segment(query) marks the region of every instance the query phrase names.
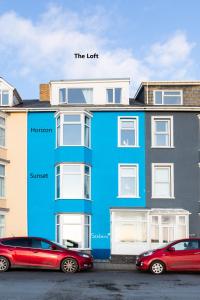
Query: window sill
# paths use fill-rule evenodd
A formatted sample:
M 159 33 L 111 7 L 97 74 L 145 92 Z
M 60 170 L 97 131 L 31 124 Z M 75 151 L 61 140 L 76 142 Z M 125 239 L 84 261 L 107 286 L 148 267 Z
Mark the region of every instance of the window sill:
M 5 146 L 1 146 L 0 144 L 0 149 L 8 150 L 6 149 L 9 149 Z
M 173 149 L 176 147 L 172 146 L 151 146 L 152 149 L 155 149 L 153 148 L 158 149 Z
M 140 146 L 139 145 L 133 146 L 127 146 L 119 145 L 116 147 L 121 148 L 140 148 Z
M 175 199 L 175 197 L 157 197 L 151 196 L 151 199 L 167 199 L 165 200 L 170 199 Z
M 6 200 L 6 197 L 0 197 L 0 200 Z
M 64 201 L 73 200 L 79 200 L 90 201 L 94 201 L 92 199 L 82 198 L 55 198 L 55 201 L 64 200 Z
M 124 199 L 122 198 L 127 199 L 138 199 L 142 197 L 138 196 L 124 196 L 118 195 L 117 198 L 119 198 Z
M 92 148 L 84 145 L 60 145 L 58 146 L 57 146 L 53 149 L 58 149 L 62 147 L 82 147 L 92 150 Z

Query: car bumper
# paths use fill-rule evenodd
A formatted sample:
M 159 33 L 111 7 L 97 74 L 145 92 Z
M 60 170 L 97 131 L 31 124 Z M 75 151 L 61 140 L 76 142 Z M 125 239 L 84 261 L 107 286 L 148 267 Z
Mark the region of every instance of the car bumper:
M 149 264 L 147 263 L 148 262 L 142 259 L 136 259 L 136 268 L 137 270 L 146 271 L 149 269 Z
M 89 259 L 82 261 L 79 266 L 80 270 L 85 270 L 94 268 L 93 267 L 93 259 Z

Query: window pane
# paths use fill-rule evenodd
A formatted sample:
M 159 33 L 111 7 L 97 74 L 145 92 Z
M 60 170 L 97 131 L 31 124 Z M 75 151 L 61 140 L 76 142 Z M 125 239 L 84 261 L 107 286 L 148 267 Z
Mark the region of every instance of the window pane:
M 91 246 L 89 244 L 90 230 L 89 226 L 85 226 L 84 239 L 84 248 L 88 248 Z
M 121 180 L 121 196 L 131 196 L 136 194 L 136 179 L 133 177 L 122 177 Z
M 186 220 L 185 216 L 179 216 L 179 224 L 184 225 L 185 225 L 186 221 Z
M 121 101 L 121 88 L 115 88 L 115 103 L 120 103 Z
M 79 165 L 63 165 L 63 172 L 66 173 L 76 173 L 74 174 L 78 173 L 78 175 L 81 171 L 81 166 Z
M 160 242 L 159 241 L 159 226 L 157 225 L 152 225 L 151 228 L 151 242 L 156 243 Z
M 4 165 L 0 165 L 0 176 L 5 176 L 5 166 Z
M 57 127 L 57 146 L 60 146 L 60 127 L 61 126 Z
M 134 129 L 135 125 L 134 127 L 135 123 L 134 120 L 125 119 L 121 119 L 121 128 L 124 129 L 129 128 L 130 129 Z
M 156 167 L 155 170 L 155 181 L 158 182 L 169 182 L 169 168 L 162 167 L 158 168 L 160 167 Z
M 82 180 L 81 175 L 74 175 L 70 174 L 70 175 L 65 174 L 63 175 L 62 192 L 62 197 L 67 199 L 74 198 L 78 198 L 76 199 L 83 198 L 82 187 Z
M 186 225 L 178 225 L 177 228 L 177 239 L 181 239 L 186 237 Z
M 165 95 L 163 100 L 165 105 L 168 105 L 173 104 L 171 105 L 181 104 L 181 96 L 166 96 L 165 98 Z
M 59 174 L 56 178 L 56 198 L 60 198 L 60 176 Z
M 162 91 L 156 91 L 155 94 L 155 104 L 162 104 Z
M 0 177 L 0 197 L 5 197 L 5 182 L 4 178 Z
M 80 115 L 64 115 L 64 122 L 80 122 Z
M 155 145 L 158 146 L 169 146 L 169 138 L 168 134 L 155 134 Z
M 65 103 L 66 101 L 66 89 L 64 88 L 60 89 L 59 90 L 59 102 L 61 103 Z
M 157 197 L 168 198 L 172 195 L 170 193 L 170 188 L 168 183 L 156 183 L 155 188 L 155 196 Z
M 84 190 L 84 197 L 87 199 L 91 198 L 90 197 L 90 176 L 86 175 L 85 175 Z
M 172 225 L 176 223 L 176 219 L 175 216 L 162 216 L 161 219 L 162 224 L 171 224 Z
M 3 91 L 2 94 L 2 105 L 8 105 L 9 103 L 9 92 L 5 91 Z
M 62 216 L 63 218 L 63 220 L 64 224 L 81 224 L 82 220 L 82 216 L 80 215 L 68 214 L 66 214 Z
M 79 124 L 64 124 L 63 127 L 63 144 L 66 145 L 81 145 L 81 125 Z
M 89 104 L 92 103 L 93 91 L 92 89 L 88 89 L 84 88 L 85 89 L 78 88 L 70 89 L 72 88 L 68 89 L 68 103 L 76 104 L 77 103 Z
M 155 123 L 156 127 L 156 132 L 167 132 L 168 130 L 168 121 L 163 121 L 159 120 L 158 122 L 158 119 Z
M 2 117 L 0 117 L 0 124 L 1 126 L 5 126 L 5 119 Z
M 120 167 L 120 172 L 121 170 L 120 175 L 123 176 L 127 176 L 125 177 L 129 176 L 134 177 L 136 176 L 136 168 L 134 167 L 128 167 L 130 168 L 126 167 Z
M 116 235 L 118 242 L 124 243 L 124 242 L 128 243 L 141 242 L 146 242 L 147 238 L 147 230 L 146 223 L 142 222 L 136 223 L 132 222 L 134 223 L 124 223 L 118 224 L 118 226 L 116 228 L 117 233 Z
M 85 146 L 88 147 L 90 146 L 90 132 L 89 134 L 90 128 L 87 126 L 85 126 L 85 134 L 84 139 L 85 137 L 84 141 L 85 139 Z
M 62 228 L 63 228 L 62 237 L 62 241 L 63 245 L 67 244 L 67 241 L 68 239 L 74 241 L 78 244 L 78 248 L 83 248 L 82 231 L 81 225 L 63 225 Z
M 175 96 L 173 95 L 177 96 L 181 96 L 181 92 L 179 91 L 164 91 L 164 95 Z
M 136 144 L 135 137 L 135 130 L 121 130 L 121 139 L 120 144 L 124 146 L 134 146 Z
M 113 103 L 113 89 L 109 89 L 105 90 L 107 91 L 107 102 L 109 103 Z

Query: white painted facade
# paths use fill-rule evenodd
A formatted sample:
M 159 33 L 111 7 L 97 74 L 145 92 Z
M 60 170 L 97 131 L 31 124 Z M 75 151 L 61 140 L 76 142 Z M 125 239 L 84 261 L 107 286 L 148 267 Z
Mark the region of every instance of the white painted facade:
M 0 106 L 11 106 L 9 107 L 19 104 L 21 101 L 21 99 L 15 88 L 7 82 L 2 78 L 0 76 L 0 99 L 1 101 L 2 93 L 3 92 L 9 93 L 8 94 L 8 105 L 2 105 L 2 103 L 0 103 Z
M 121 104 L 125 105 L 129 105 L 129 89 L 130 79 L 128 78 L 122 78 L 120 79 L 96 79 L 74 80 L 52 81 L 50 81 L 50 101 L 51 105 L 59 105 L 59 90 L 64 88 L 69 89 L 79 88 L 88 89 L 93 89 L 93 100 L 91 104 L 94 105 L 102 105 L 111 104 L 107 102 L 107 98 L 106 89 L 122 88 L 121 89 Z

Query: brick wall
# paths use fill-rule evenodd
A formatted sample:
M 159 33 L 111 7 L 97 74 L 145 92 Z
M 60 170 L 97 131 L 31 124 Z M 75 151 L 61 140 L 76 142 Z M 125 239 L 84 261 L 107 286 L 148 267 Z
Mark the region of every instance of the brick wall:
M 40 101 L 50 101 L 50 89 L 49 84 L 40 84 Z

